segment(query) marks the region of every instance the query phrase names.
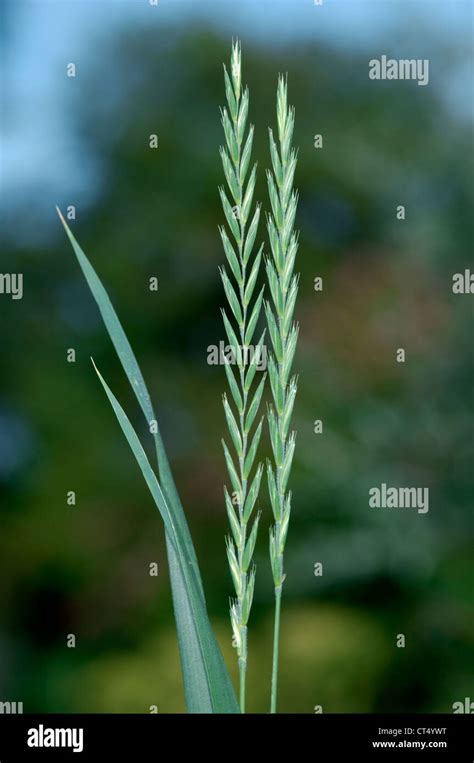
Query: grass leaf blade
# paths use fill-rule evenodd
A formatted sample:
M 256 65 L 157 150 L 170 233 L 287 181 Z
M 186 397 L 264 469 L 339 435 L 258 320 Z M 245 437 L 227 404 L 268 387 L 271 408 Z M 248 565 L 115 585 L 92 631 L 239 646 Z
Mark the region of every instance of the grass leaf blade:
M 140 468 L 144 478 L 163 519 L 170 540 L 176 552 L 176 559 L 181 572 L 190 606 L 190 612 L 198 642 L 202 665 L 207 679 L 208 697 L 211 708 L 210 712 L 222 713 L 227 712 L 239 712 L 231 684 L 222 673 L 223 661 L 208 618 L 205 605 L 194 569 L 189 565 L 186 546 L 180 526 L 176 522 L 172 511 L 168 504 L 155 474 L 138 437 L 125 412 L 94 364 L 96 371 L 113 409 L 119 423 Z
M 197 644 L 197 635 L 194 627 L 191 627 L 192 616 L 185 583 L 176 555 L 176 549 L 166 533 L 169 567 L 175 617 L 176 621 L 186 701 L 189 712 L 212 712 L 208 697 L 207 681 L 201 662 L 195 659 Z M 57 210 L 90 290 L 96 302 L 111 340 L 130 383 L 148 423 L 156 418 L 146 384 L 132 349 L 109 297 L 94 269 L 70 230 L 59 209 Z M 174 513 L 175 519 L 181 530 L 188 557 L 188 564 L 194 571 L 200 593 L 204 603 L 204 593 L 197 559 L 182 505 L 178 495 L 158 426 L 153 435 L 157 456 L 159 473 L 163 492 Z M 230 686 L 230 680 L 219 651 L 219 656 L 222 664 L 223 680 Z M 239 712 L 233 693 L 229 705 L 231 712 Z

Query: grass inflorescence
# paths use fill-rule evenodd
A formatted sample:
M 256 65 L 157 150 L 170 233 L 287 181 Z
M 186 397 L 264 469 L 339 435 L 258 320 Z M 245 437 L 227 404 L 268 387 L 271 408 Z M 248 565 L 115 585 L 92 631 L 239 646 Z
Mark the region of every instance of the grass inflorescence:
M 272 256 L 266 259 L 266 270 L 271 299 L 265 302 L 265 312 L 273 350 L 269 359 L 268 370 L 273 401 L 268 410 L 268 422 L 274 463 L 268 461 L 267 468 L 268 486 L 274 521 L 270 534 L 270 556 L 275 592 L 275 613 L 271 699 L 271 712 L 276 712 L 281 599 L 285 577 L 283 560 L 291 510 L 291 492 L 287 489 L 295 447 L 295 432 L 289 432 L 297 387 L 296 377 L 290 375 L 298 337 L 298 326 L 293 320 L 294 309 L 298 290 L 298 276 L 294 274 L 294 266 L 298 245 L 298 237 L 293 229 L 299 194 L 292 188 L 297 160 L 297 152 L 292 146 L 295 116 L 294 109 L 287 106 L 287 81 L 280 75 L 277 90 L 278 147 L 270 128 L 269 133 L 270 151 L 273 171 L 267 173 L 268 188 L 272 211 L 267 224 Z
M 230 77 L 224 65 L 224 77 L 227 105 L 221 112 L 226 145 L 219 150 L 231 200 L 223 188 L 219 189 L 224 212 L 233 242 L 223 226 L 220 232 L 230 274 L 224 267 L 220 270 L 225 293 L 230 307 L 230 317 L 224 309 L 222 312 L 226 333 L 236 361 L 236 373 L 227 362 L 225 366 L 232 402 L 224 395 L 223 406 L 237 465 L 226 442 L 222 442 L 232 490 L 231 494 L 225 487 L 225 500 L 231 532 L 226 541 L 228 560 L 236 597 L 230 601 L 230 613 L 234 645 L 238 653 L 240 681 L 240 706 L 243 713 L 245 707 L 245 691 L 248 654 L 247 639 L 247 626 L 253 599 L 255 579 L 255 567 L 252 562 L 259 522 L 258 512 L 249 529 L 260 487 L 263 467 L 255 462 L 262 431 L 262 420 L 255 424 L 265 383 L 265 373 L 257 384 L 254 380 L 263 345 L 264 335 L 260 337 L 252 353 L 248 352 L 253 340 L 263 301 L 263 288 L 255 298 L 255 288 L 262 258 L 263 245 L 254 255 L 254 247 L 260 216 L 260 205 L 253 206 L 253 200 L 257 167 L 254 163 L 249 175 L 254 128 L 247 129 L 249 102 L 249 90 L 241 86 L 241 52 L 239 43 L 235 43 L 232 49 Z

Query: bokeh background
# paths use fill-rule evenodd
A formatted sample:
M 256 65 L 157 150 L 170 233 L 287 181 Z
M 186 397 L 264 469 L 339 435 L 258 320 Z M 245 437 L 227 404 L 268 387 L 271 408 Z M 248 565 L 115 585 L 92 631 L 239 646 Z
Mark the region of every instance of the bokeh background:
M 225 386 L 224 369 L 207 365 L 207 347 L 224 339 L 219 308 L 225 304 L 217 267 L 224 261 L 217 226 L 224 221 L 216 188 L 224 181 L 218 151 L 222 139 L 218 107 L 224 103 L 222 63 L 228 60 L 232 36 L 242 39 L 244 74 L 251 96 L 250 120 L 256 125 L 257 197 L 266 203 L 267 126 L 273 123 L 277 74 L 286 71 L 297 120 L 300 251 L 299 347 L 295 363 L 300 382 L 294 421 L 299 435 L 292 479 L 294 509 L 288 542 L 282 637 L 280 711 L 310 713 L 320 704 L 325 712 L 452 711 L 452 703 L 473 695 L 474 600 L 473 579 L 472 296 L 452 294 L 452 275 L 472 265 L 472 4 L 463 0 L 327 0 L 319 7 L 311 0 L 231 0 L 135 2 L 17 1 L 3 4 L 2 272 L 24 273 L 23 300 L 1 296 L 0 415 L 0 700 L 23 701 L 25 712 L 147 712 L 153 703 L 163 712 L 184 711 L 184 705 L 161 521 L 90 364 L 92 355 L 146 441 L 142 418 L 53 207 L 76 206 L 75 233 L 107 287 L 147 378 L 202 568 L 211 618 L 233 677 L 236 673 L 227 610 L 231 586 L 223 543 L 227 529 L 222 486 L 227 477 L 220 442 L 225 426 L 220 398 Z M 255 605 L 250 630 L 249 711 L 267 712 L 271 663 L 272 593 L 267 547 L 270 511 L 263 491 Z M 368 490 L 381 484 L 430 487 L 430 512 L 369 509 Z M 381 56 L 430 59 L 430 83 L 369 81 L 368 60 Z M 395 218 L 398 204 L 406 205 L 406 221 Z M 158 150 L 149 149 L 149 133 L 158 134 Z M 77 506 L 66 505 L 69 490 L 77 491 Z M 399 346 L 407 351 L 404 365 L 394 359 Z M 151 275 L 159 279 L 158 293 L 148 291 Z M 312 288 L 317 275 L 325 279 L 322 293 Z M 67 649 L 66 636 L 76 634 L 77 648 Z M 76 78 L 65 76 L 69 62 L 76 63 Z M 406 648 L 396 648 L 397 634 L 406 634 Z M 147 574 L 153 561 L 159 562 L 158 578 Z M 314 134 L 323 134 L 323 149 L 314 148 Z M 76 349 L 76 363 L 65 361 L 68 348 Z M 323 420 L 323 434 L 313 433 L 315 419 Z M 324 564 L 321 578 L 312 574 L 316 562 Z

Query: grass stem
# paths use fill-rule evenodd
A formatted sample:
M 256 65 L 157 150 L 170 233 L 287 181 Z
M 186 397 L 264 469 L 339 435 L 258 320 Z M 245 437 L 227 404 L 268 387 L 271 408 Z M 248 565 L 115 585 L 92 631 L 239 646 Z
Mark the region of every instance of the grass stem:
M 271 697 L 271 704 L 270 713 L 276 713 L 277 707 L 278 677 L 279 655 L 280 626 L 281 608 L 282 588 L 279 587 L 275 589 L 275 613 L 274 624 L 273 647 L 272 670 Z

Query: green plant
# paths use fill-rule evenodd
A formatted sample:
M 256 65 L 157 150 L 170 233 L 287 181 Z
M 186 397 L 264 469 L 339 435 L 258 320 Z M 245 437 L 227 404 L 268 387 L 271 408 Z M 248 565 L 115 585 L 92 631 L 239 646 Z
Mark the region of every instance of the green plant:
M 293 320 L 294 309 L 298 290 L 298 277 L 293 273 L 299 238 L 293 229 L 298 199 L 297 192 L 292 189 L 298 153 L 292 147 L 295 114 L 294 109 L 287 106 L 287 83 L 280 75 L 277 91 L 277 117 L 279 150 L 276 145 L 271 128 L 269 132 L 270 149 L 273 171 L 267 173 L 268 187 L 272 211 L 268 219 L 268 231 L 273 259 L 266 259 L 266 272 L 273 303 L 273 309 L 269 301 L 265 301 L 265 310 L 273 351 L 269 360 L 268 369 L 274 405 L 269 407 L 268 420 L 273 456 L 273 465 L 269 462 L 267 466 L 268 487 L 275 525 L 270 529 L 270 555 L 275 591 L 275 615 L 272 669 L 271 712 L 276 712 L 281 601 L 283 583 L 285 579 L 283 559 L 291 510 L 291 493 L 287 489 L 295 447 L 295 432 L 289 432 L 297 386 L 296 377 L 290 377 L 298 336 L 298 327 Z
M 225 394 L 223 400 L 226 420 L 238 462 L 237 469 L 227 444 L 223 439 L 224 454 L 233 491 L 232 497 L 225 487 L 225 500 L 232 536 L 227 539 L 227 555 L 236 595 L 229 608 L 235 645 L 239 660 L 240 692 L 240 709 L 245 712 L 245 692 L 248 648 L 247 643 L 247 625 L 252 604 L 255 579 L 255 565 L 250 569 L 258 531 L 259 513 L 255 518 L 249 536 L 247 530 L 259 492 L 262 473 L 261 463 L 253 468 L 262 430 L 262 419 L 251 434 L 259 408 L 265 383 L 265 373 L 252 393 L 252 386 L 263 346 L 264 334 L 255 347 L 251 346 L 263 300 L 263 287 L 252 305 L 252 300 L 262 258 L 263 244 L 254 258 L 252 254 L 260 217 L 260 205 L 256 206 L 249 225 L 256 178 L 256 163 L 251 170 L 249 181 L 245 184 L 250 162 L 254 129 L 251 125 L 245 140 L 249 103 L 248 87 L 242 93 L 241 80 L 241 47 L 236 41 L 232 50 L 230 78 L 224 65 L 224 78 L 228 108 L 222 109 L 222 123 L 226 140 L 226 148 L 221 147 L 220 151 L 225 175 L 233 203 L 230 202 L 223 187 L 219 189 L 225 216 L 236 246 L 236 251 L 224 228 L 219 228 L 229 267 L 237 286 L 236 290 L 224 267 L 220 271 L 226 296 L 237 325 L 237 335 L 225 311 L 222 311 L 225 329 L 238 368 L 235 376 L 229 361 L 224 364 L 229 386 L 237 412 L 235 416 Z
M 233 245 L 224 227 L 220 229 L 224 250 L 237 290 L 224 267 L 220 273 L 237 331 L 223 309 L 224 326 L 235 358 L 237 374 L 225 363 L 228 384 L 238 416 L 234 413 L 225 394 L 223 400 L 225 415 L 238 464 L 237 468 L 226 443 L 222 442 L 233 493 L 223 491 L 232 535 L 227 541 L 227 553 L 236 596 L 230 607 L 231 622 L 239 660 L 240 708 L 207 614 L 205 597 L 195 550 L 164 447 L 149 393 L 132 349 L 104 287 L 61 214 L 57 210 L 110 337 L 154 439 L 158 471 L 154 471 L 139 438 L 123 408 L 94 364 L 94 368 L 165 524 L 166 544 L 186 701 L 189 712 L 212 713 L 244 713 L 248 650 L 247 629 L 255 582 L 255 566 L 251 567 L 260 516 L 255 517 L 250 534 L 246 531 L 258 498 L 263 468 L 255 462 L 264 420 L 255 425 L 267 374 L 254 384 L 255 376 L 264 347 L 265 330 L 249 354 L 263 302 L 263 287 L 255 299 L 254 293 L 262 257 L 262 246 L 254 257 L 253 252 L 260 216 L 259 204 L 251 215 L 256 176 L 255 164 L 246 183 L 252 150 L 253 126 L 246 132 L 249 101 L 249 89 L 241 90 L 241 44 L 233 44 L 230 76 L 224 68 L 227 107 L 221 113 L 227 148 L 221 148 L 221 158 L 233 205 L 221 187 L 220 194 L 227 223 L 234 239 Z M 290 512 L 291 494 L 286 490 L 295 444 L 294 433 L 287 435 L 296 392 L 296 378 L 289 379 L 298 331 L 292 320 L 298 282 L 293 270 L 298 238 L 292 230 L 298 198 L 292 188 L 297 154 L 291 147 L 295 113 L 287 107 L 286 83 L 280 77 L 277 95 L 277 113 L 280 149 L 279 153 L 270 130 L 270 147 L 274 175 L 268 174 L 268 184 L 273 215 L 267 221 L 273 260 L 266 259 L 266 271 L 273 304 L 264 303 L 273 349 L 268 368 L 274 403 L 267 412 L 275 466 L 266 466 L 275 525 L 270 531 L 270 551 L 276 599 L 271 711 L 276 711 L 279 627 L 283 574 L 283 556 Z

